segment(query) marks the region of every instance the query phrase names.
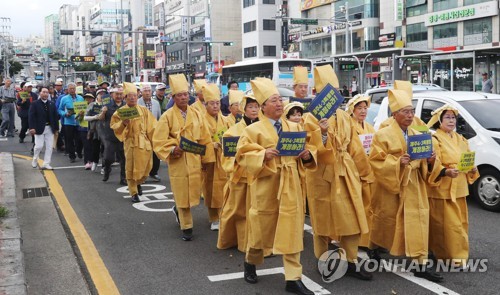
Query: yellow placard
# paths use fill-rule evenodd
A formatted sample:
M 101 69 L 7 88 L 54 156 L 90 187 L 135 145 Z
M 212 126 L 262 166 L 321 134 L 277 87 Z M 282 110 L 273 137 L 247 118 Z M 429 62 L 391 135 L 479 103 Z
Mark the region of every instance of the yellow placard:
M 475 165 L 475 152 L 466 152 L 461 154 L 460 160 L 457 167 L 459 171 L 463 172 L 467 172 L 473 169 Z
M 222 142 L 222 139 L 223 135 L 227 130 L 227 128 L 223 127 L 225 128 L 222 128 L 216 132 L 213 136 L 213 141 L 216 142 L 220 142 L 218 143 Z
M 31 98 L 30 94 L 28 92 L 24 91 L 20 92 L 19 91 L 19 96 L 23 102 L 26 101 L 26 100 Z
M 131 119 L 135 118 L 140 116 L 140 115 L 137 108 L 136 107 L 126 108 L 122 107 L 117 110 L 117 111 L 119 115 L 120 119 L 124 120 Z
M 76 93 L 79 94 L 83 94 L 84 91 L 82 90 L 84 89 L 83 86 L 79 85 L 81 86 L 76 86 Z
M 88 105 L 89 104 L 85 101 L 81 102 L 74 102 L 73 105 L 74 112 L 75 114 L 79 114 L 82 111 L 86 111 Z

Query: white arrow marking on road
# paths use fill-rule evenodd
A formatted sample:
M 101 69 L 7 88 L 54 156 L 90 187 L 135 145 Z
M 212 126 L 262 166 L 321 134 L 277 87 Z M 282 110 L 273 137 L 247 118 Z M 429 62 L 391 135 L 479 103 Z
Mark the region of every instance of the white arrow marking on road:
M 332 294 L 327 290 L 320 285 L 315 282 L 304 275 L 302 275 L 302 281 L 307 288 L 312 291 L 316 294 Z M 236 273 L 231 273 L 218 275 L 208 276 L 208 279 L 212 282 L 224 281 L 225 280 L 241 279 L 245 276 L 243 272 L 238 272 Z M 284 274 L 284 267 L 278 267 L 276 268 L 257 270 L 257 275 L 260 276 L 278 274 Z

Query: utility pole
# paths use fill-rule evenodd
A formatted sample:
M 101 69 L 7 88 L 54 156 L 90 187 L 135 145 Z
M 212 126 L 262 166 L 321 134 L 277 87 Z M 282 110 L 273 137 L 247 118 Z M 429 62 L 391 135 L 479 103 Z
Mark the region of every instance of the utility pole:
M 120 54 L 121 72 L 121 81 L 122 83 L 125 82 L 125 76 L 126 78 L 125 71 L 125 65 L 124 54 L 125 50 L 124 45 L 124 30 L 123 11 L 123 0 L 121 0 L 121 15 L 120 13 L 121 21 L 121 37 L 120 44 L 121 50 Z
M 190 32 L 191 15 L 190 8 L 190 4 L 191 0 L 187 0 L 187 14 L 189 15 L 188 19 L 187 28 L 187 40 L 190 41 L 191 41 Z M 190 42 L 188 42 L 187 45 L 187 62 L 190 66 L 191 68 L 190 49 Z M 187 75 L 188 85 L 191 85 L 191 75 L 189 74 Z

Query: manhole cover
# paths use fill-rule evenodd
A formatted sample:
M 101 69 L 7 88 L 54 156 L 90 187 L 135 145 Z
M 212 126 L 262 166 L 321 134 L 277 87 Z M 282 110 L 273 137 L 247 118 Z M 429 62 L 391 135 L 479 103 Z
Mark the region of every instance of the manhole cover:
M 23 189 L 23 199 L 29 198 L 42 197 L 46 197 L 50 196 L 48 189 L 45 187 L 41 187 L 43 188 L 33 188 Z

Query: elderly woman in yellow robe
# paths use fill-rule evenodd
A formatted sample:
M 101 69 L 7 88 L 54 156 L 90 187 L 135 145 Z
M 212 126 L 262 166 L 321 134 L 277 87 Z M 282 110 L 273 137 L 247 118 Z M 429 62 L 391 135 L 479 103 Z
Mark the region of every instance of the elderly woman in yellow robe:
M 261 106 L 263 116 L 259 121 L 245 128 L 238 142 L 236 160 L 252 179 L 249 185 L 251 204 L 247 217 L 248 229 L 248 242 L 244 265 L 244 279 L 250 283 L 257 283 L 257 275 L 255 266 L 263 263 L 265 249 L 272 248 L 274 254 L 283 255 L 283 260 L 286 284 L 285 290 L 299 294 L 313 294 L 302 282 L 302 267 L 300 263 L 300 253 L 303 249 L 304 203 L 304 196 L 302 191 L 301 176 L 304 172 L 304 167 L 316 168 L 315 151 L 307 147 L 297 156 L 281 156 L 276 148 L 280 132 L 301 131 L 300 125 L 282 119 L 283 109 L 283 103 L 276 87 L 270 79 L 257 79 L 251 81 L 254 96 Z
M 365 121 L 371 102 L 369 96 L 365 96 L 358 94 L 350 100 L 347 105 L 347 113 L 351 115 L 353 127 L 357 135 L 363 138 L 362 143 L 365 150 L 367 152 L 366 157 L 368 157 L 369 149 L 371 146 L 371 137 L 372 139 L 375 132 L 374 127 L 369 123 Z M 369 174 L 365 176 L 361 176 L 362 194 L 363 203 L 369 230 L 371 227 L 371 210 L 370 206 L 372 190 L 372 185 L 375 180 L 374 175 L 370 168 Z M 369 246 L 369 232 L 361 235 L 359 246 L 366 248 Z
M 458 166 L 462 154 L 470 151 L 468 141 L 455 131 L 458 114 L 458 110 L 448 105 L 435 110 L 427 126 L 436 130 L 433 136 L 433 147 L 436 153 L 436 168 L 429 178 L 429 200 L 430 216 L 429 239 L 429 247 L 437 259 L 450 259 L 455 263 L 465 267 L 469 256 L 468 221 L 468 212 L 466 198 L 469 194 L 468 185 L 473 183 L 480 175 L 475 167 L 467 171 L 460 171 Z
M 230 90 L 228 91 L 229 101 L 229 110 L 230 112 L 226 117 L 230 124 L 232 126 L 239 122 L 240 121 L 242 117 L 242 113 L 240 109 L 240 103 L 245 95 L 243 91 L 239 90 Z
M 316 147 L 318 151 L 318 169 L 314 171 L 307 171 L 307 195 L 314 236 L 314 251 L 316 258 L 322 260 L 322 254 L 329 250 L 328 246 L 332 239 L 339 239 L 341 247 L 345 250 L 348 264 L 347 274 L 363 280 L 370 280 L 373 276 L 362 267 L 356 267 L 360 235 L 368 233 L 368 226 L 363 204 L 360 178 L 368 175 L 370 171 L 369 164 L 360 140 L 347 113 L 338 108 L 330 118 L 324 118 L 318 121 L 315 116 L 308 114 L 305 119 L 305 128 L 308 132 L 308 143 Z M 331 66 L 327 65 L 314 68 L 315 89 L 320 93 L 328 83 L 335 88 L 339 87 L 338 79 Z
M 250 207 L 250 197 L 248 187 L 248 179 L 246 171 L 235 160 L 235 156 L 223 155 L 222 160 L 222 168 L 229 174 L 229 178 L 224 190 L 224 203 L 221 212 L 220 224 L 217 248 L 221 249 L 225 249 L 237 246 L 238 250 L 242 252 L 246 251 L 247 234 L 246 225 L 246 219 L 247 213 Z M 242 120 L 231 127 L 224 133 L 223 139 L 235 138 L 240 137 L 247 126 L 259 121 L 259 104 L 252 96 L 244 96 L 240 103 L 240 107 L 244 114 Z
M 153 137 L 154 150 L 160 159 L 168 163 L 168 173 L 175 202 L 173 209 L 182 232 L 182 240 L 191 241 L 193 237 L 193 220 L 190 208 L 199 205 L 202 186 L 201 174 L 203 165 L 214 161 L 214 151 L 209 147 L 212 143 L 208 128 L 202 115 L 192 107 L 188 105 L 189 99 L 187 80 L 183 74 L 169 75 L 169 82 L 175 104 L 161 116 Z M 195 143 L 206 146 L 205 156 L 181 150 L 180 145 L 181 136 Z
M 145 107 L 137 105 L 137 90 L 135 84 L 124 82 L 124 93 L 126 105 L 121 107 L 121 109 L 136 108 L 140 116 L 130 119 L 121 119 L 118 111 L 114 113 L 111 118 L 110 127 L 112 128 L 117 139 L 124 143 L 125 164 L 126 178 L 129 192 L 132 197 L 132 202 L 140 202 L 139 195 L 142 195 L 142 189 L 140 185 L 146 180 L 152 167 L 152 158 L 153 148 L 152 144 L 153 134 L 157 122 L 151 112 Z
M 215 156 L 215 162 L 207 164 L 202 174 L 202 181 L 203 183 L 202 190 L 206 205 L 208 209 L 209 219 L 211 223 L 211 230 L 219 230 L 219 214 L 222 207 L 223 199 L 223 188 L 227 181 L 228 177 L 227 173 L 222 168 L 221 160 L 222 156 L 222 135 L 229 129 L 230 125 L 227 119 L 220 113 L 220 95 L 219 88 L 214 84 L 209 84 L 202 87 L 202 90 L 205 101 L 206 111 L 203 118 L 208 128 L 212 140 L 212 144 L 206 148 L 213 149 Z
M 440 282 L 443 278 L 427 265 L 428 251 L 429 221 L 429 205 L 426 185 L 428 166 L 434 163 L 435 155 L 428 159 L 411 159 L 409 154 L 407 145 L 408 137 L 420 133 L 409 127 L 413 124 L 414 111 L 409 94 L 402 90 L 389 90 L 389 103 L 394 119 L 392 124 L 376 132 L 373 141 L 369 157 L 371 166 L 376 179 L 373 189 L 371 204 L 372 212 L 372 227 L 370 233 L 370 249 L 378 246 L 388 249 L 392 255 L 399 256 L 403 255 L 414 259 L 418 267 L 413 268 L 414 275 L 435 282 Z M 376 259 L 381 259 L 375 250 L 369 258 Z

